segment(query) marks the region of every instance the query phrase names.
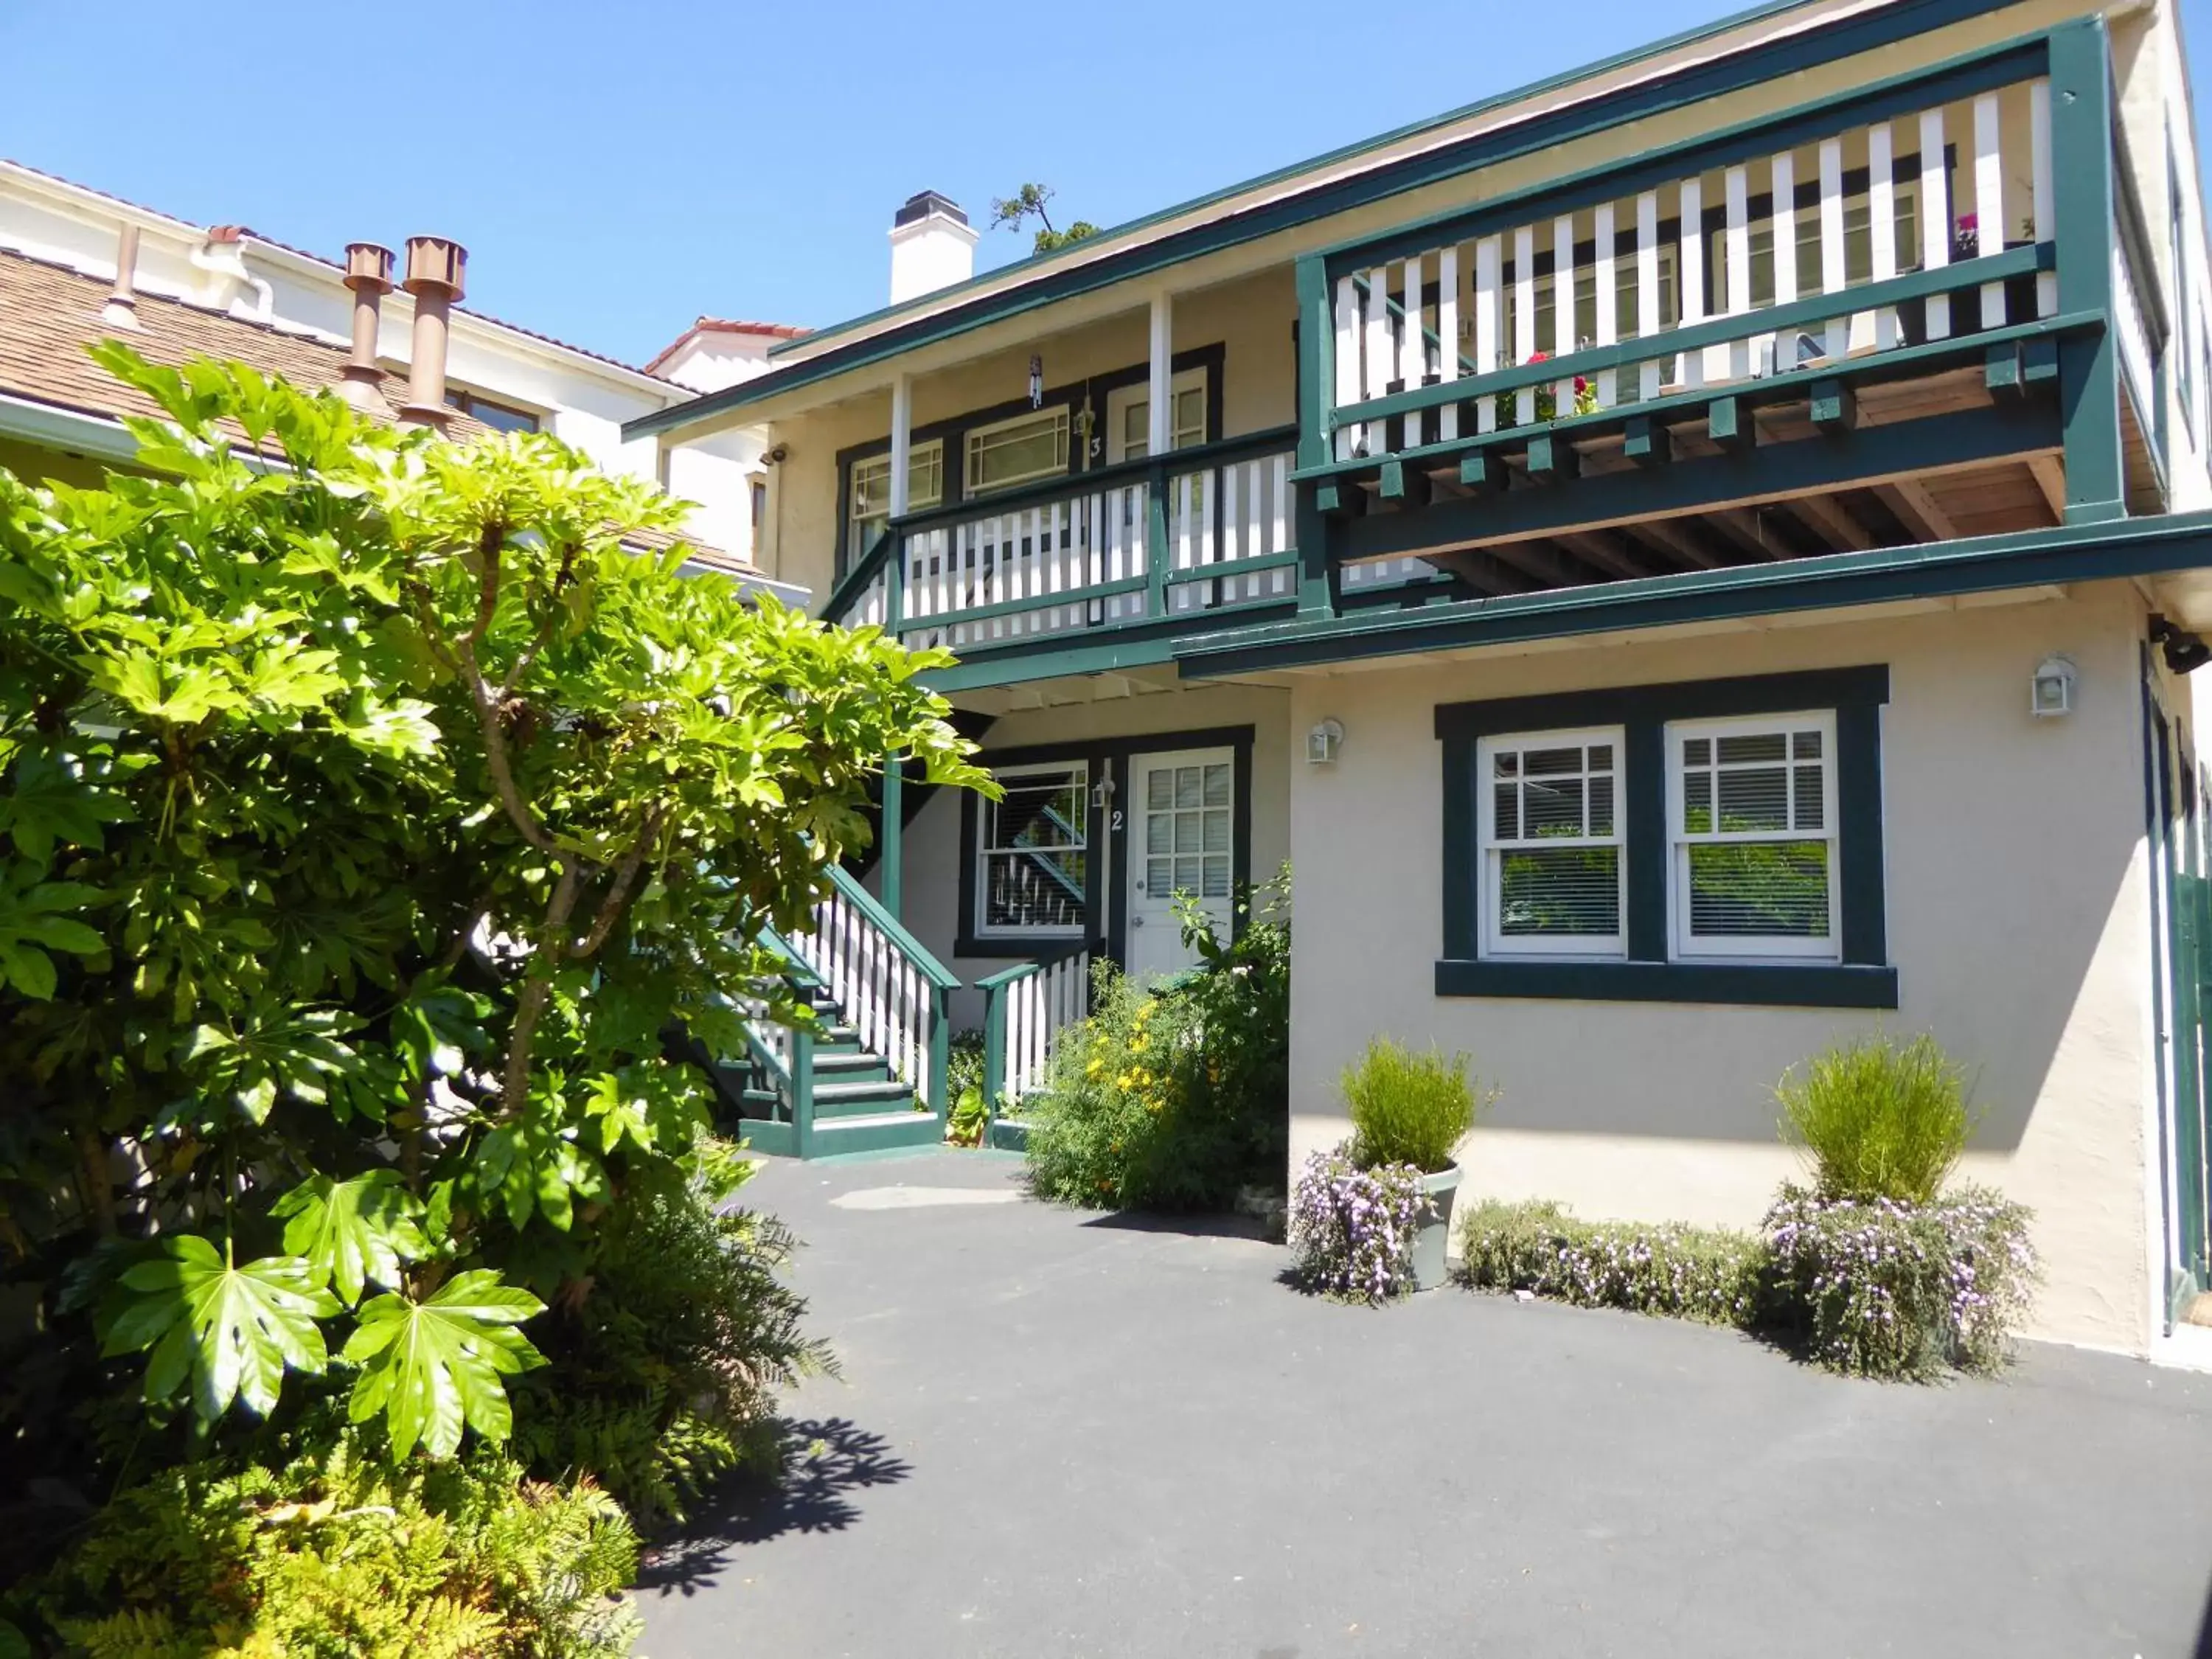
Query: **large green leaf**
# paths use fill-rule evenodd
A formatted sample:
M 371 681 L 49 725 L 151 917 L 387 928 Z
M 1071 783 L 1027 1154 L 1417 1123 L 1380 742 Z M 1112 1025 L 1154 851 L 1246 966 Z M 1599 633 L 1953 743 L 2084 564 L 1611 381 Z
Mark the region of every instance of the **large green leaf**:
M 328 1353 L 318 1320 L 340 1312 L 340 1304 L 316 1283 L 307 1261 L 297 1256 L 268 1257 L 234 1266 L 207 1238 L 176 1234 L 160 1242 L 161 1255 L 126 1270 L 99 1316 L 103 1352 L 111 1356 L 152 1349 L 144 1386 L 149 1400 L 169 1398 L 190 1378 L 194 1411 L 205 1422 L 220 1418 L 235 1401 L 264 1416 L 275 1407 L 286 1369 L 316 1374 L 325 1369 Z
M 380 1296 L 362 1308 L 357 1328 L 343 1350 L 343 1358 L 363 1367 L 350 1395 L 349 1415 L 357 1423 L 383 1412 L 393 1456 L 404 1456 L 419 1443 L 434 1457 L 449 1457 L 458 1449 L 465 1425 L 492 1441 L 503 1441 L 512 1428 L 511 1409 L 501 1377 L 544 1364 L 543 1357 L 514 1327 L 543 1311 L 544 1304 L 527 1291 L 504 1285 L 491 1270 L 476 1269 L 457 1274 L 425 1303 L 394 1293 Z
M 283 1238 L 285 1249 L 307 1261 L 317 1285 L 333 1285 L 348 1306 L 358 1303 L 368 1283 L 398 1288 L 402 1262 L 421 1259 L 431 1250 L 416 1222 L 414 1205 L 395 1170 L 380 1168 L 343 1182 L 319 1176 L 293 1190 L 276 1205 L 274 1214 L 288 1219 Z

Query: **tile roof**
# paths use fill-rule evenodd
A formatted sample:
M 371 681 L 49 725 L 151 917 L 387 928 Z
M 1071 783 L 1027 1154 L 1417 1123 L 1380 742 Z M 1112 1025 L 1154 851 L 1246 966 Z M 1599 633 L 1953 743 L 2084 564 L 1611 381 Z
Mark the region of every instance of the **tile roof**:
M 657 374 L 658 368 L 697 337 L 709 333 L 726 333 L 785 341 L 800 338 L 812 331 L 804 326 L 758 321 L 723 319 L 702 314 L 692 325 L 651 359 L 643 372 Z
M 158 417 L 161 410 L 143 393 L 112 379 L 88 356 L 85 348 L 105 338 L 120 338 L 151 361 L 174 366 L 202 356 L 239 361 L 304 388 L 319 390 L 335 385 L 349 353 L 326 343 L 142 292 L 135 301 L 138 330 L 125 332 L 107 327 L 101 316 L 110 283 L 5 250 L 0 250 L 0 392 L 111 420 L 127 415 Z M 693 544 L 702 562 L 746 574 L 758 574 L 733 553 Z M 458 441 L 483 436 L 493 429 L 456 410 L 446 430 Z M 657 550 L 684 538 L 641 531 L 624 540 L 643 550 Z M 394 416 L 405 382 L 395 375 L 386 382 L 386 400 Z

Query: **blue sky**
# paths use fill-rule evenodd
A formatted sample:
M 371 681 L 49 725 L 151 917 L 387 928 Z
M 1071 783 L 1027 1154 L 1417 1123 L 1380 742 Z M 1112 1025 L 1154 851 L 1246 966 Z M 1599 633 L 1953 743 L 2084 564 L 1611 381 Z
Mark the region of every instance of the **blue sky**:
M 1105 225 L 1737 10 L 1748 0 L 1578 0 L 1572 6 L 1380 6 L 1334 0 L 1109 0 L 1105 3 L 717 4 L 703 0 L 465 0 L 372 10 L 368 61 L 351 56 L 358 8 L 323 0 L 231 0 L 214 9 L 140 0 L 0 0 L 0 62 L 9 65 L 0 154 L 192 221 L 244 223 L 276 240 L 335 257 L 346 241 L 453 234 L 471 249 L 470 304 L 584 346 L 641 362 L 702 313 L 822 325 L 876 307 L 884 298 L 890 215 L 915 190 L 939 189 L 982 220 L 990 199 L 1030 179 L 1054 185 L 1059 210 Z M 2212 76 L 2212 0 L 2182 0 L 2201 85 Z M 983 238 L 980 264 L 1013 259 L 1027 240 L 1002 231 Z M 395 66 L 403 39 L 424 59 L 411 84 Z

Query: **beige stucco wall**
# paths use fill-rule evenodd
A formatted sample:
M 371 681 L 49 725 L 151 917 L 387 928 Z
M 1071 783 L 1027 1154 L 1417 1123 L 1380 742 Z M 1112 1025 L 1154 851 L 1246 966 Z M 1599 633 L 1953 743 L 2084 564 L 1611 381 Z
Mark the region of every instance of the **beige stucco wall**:
M 985 750 L 1082 743 L 1091 739 L 1249 726 L 1254 728 L 1250 823 L 1252 872 L 1256 879 L 1270 877 L 1290 854 L 1290 801 L 1292 750 L 1288 693 L 1261 687 L 1196 684 L 1182 690 L 1011 714 L 999 719 L 981 738 Z M 952 951 L 959 921 L 960 799 L 952 791 L 935 794 L 906 828 L 903 851 L 903 920 L 912 933 L 968 985 L 1012 964 L 1013 958 L 958 957 Z M 951 1015 L 955 1027 L 980 1025 L 982 997 L 970 988 L 953 994 Z M 1160 748 L 1180 746 L 1170 738 Z
M 1336 766 L 1293 775 L 1291 854 L 1299 878 L 1292 1027 L 1293 1161 L 1345 1133 L 1335 1079 L 1373 1032 L 1467 1050 L 1501 1097 L 1465 1151 L 1466 1195 L 1564 1199 L 1583 1215 L 1750 1225 L 1796 1162 L 1778 1141 L 1770 1087 L 1784 1068 L 1838 1037 L 1876 1028 L 1932 1031 L 1974 1072 L 1983 1120 L 1966 1170 L 2030 1205 L 2050 1274 L 2033 1324 L 2039 1335 L 2140 1352 L 2149 1338 L 2149 946 L 2136 646 L 2142 613 L 2129 589 L 2113 583 L 2040 602 L 1663 641 L 1585 643 L 1566 651 L 1302 679 L 1291 696 L 1291 729 L 1333 715 L 1347 733 Z M 1901 1008 L 1887 1017 L 1837 1011 L 1436 998 L 1431 969 L 1441 947 L 1440 750 L 1431 723 L 1438 702 L 1879 662 L 1892 671 L 1883 734 L 1887 938 L 1901 976 Z M 2066 720 L 2037 722 L 2027 713 L 2029 677 L 2045 654 L 2069 653 L 2080 668 L 2080 708 Z

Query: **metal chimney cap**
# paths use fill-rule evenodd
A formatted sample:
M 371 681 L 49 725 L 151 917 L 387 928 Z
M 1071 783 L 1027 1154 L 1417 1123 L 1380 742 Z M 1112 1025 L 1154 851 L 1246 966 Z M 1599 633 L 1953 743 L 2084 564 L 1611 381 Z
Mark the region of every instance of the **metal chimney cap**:
M 345 285 L 356 290 L 368 288 L 380 294 L 391 290 L 394 258 L 392 250 L 368 241 L 347 244 Z
M 917 222 L 933 215 L 945 217 L 964 226 L 969 223 L 964 212 L 956 203 L 937 191 L 931 190 L 919 192 L 908 198 L 895 213 L 894 228 Z
M 443 290 L 447 300 L 457 302 L 464 297 L 467 249 L 456 240 L 431 235 L 416 235 L 407 240 L 406 277 L 401 285 L 410 295 L 420 295 L 428 291 Z

